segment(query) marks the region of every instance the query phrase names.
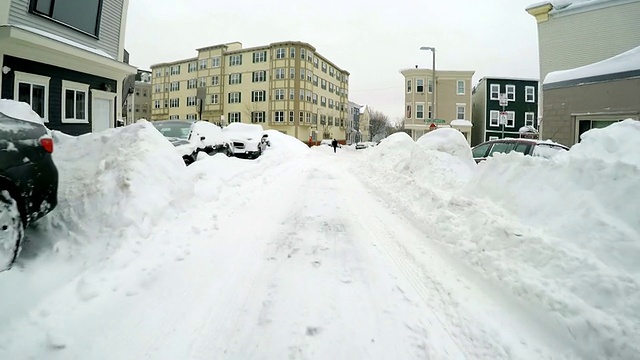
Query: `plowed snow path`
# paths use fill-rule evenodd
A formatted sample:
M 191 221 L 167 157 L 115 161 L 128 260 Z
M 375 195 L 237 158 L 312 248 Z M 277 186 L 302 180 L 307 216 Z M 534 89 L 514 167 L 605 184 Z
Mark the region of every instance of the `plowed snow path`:
M 293 159 L 258 176 L 248 173 L 225 189 L 216 203 L 201 204 L 180 219 L 170 220 L 149 239 L 129 241 L 107 263 L 91 267 L 62 287 L 46 295 L 28 315 L 0 328 L 0 358 L 93 359 L 483 359 L 517 358 L 536 359 L 566 357 L 565 340 L 544 318 L 525 309 L 448 257 L 409 222 L 390 212 L 382 201 L 368 191 L 335 155 L 316 150 L 307 157 Z

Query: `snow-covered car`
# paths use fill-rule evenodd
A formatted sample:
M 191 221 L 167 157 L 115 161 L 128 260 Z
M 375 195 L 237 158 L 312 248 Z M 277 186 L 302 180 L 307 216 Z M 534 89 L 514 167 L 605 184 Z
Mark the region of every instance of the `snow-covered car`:
M 361 142 L 356 144 L 355 149 L 358 150 L 367 148 L 367 145 Z
M 268 136 L 261 125 L 257 124 L 232 123 L 223 128 L 223 133 L 232 141 L 234 150 L 234 155 L 238 157 L 247 157 L 253 159 L 258 158 L 266 149 L 270 144 Z
M 0 110 L 0 271 L 9 269 L 19 254 L 25 228 L 44 216 L 55 208 L 57 204 L 58 171 L 52 158 L 53 146 L 53 140 L 48 130 L 42 123 L 25 118 L 7 115 L 2 109 L 11 105 L 8 100 L 4 100 Z M 27 110 L 32 110 L 27 104 Z
M 332 140 L 330 139 L 323 139 L 322 141 L 321 139 L 320 145 L 332 146 Z
M 181 120 L 169 120 L 165 121 L 157 121 L 153 122 L 154 126 L 174 145 L 182 157 L 186 165 L 190 165 L 197 160 L 198 154 L 202 152 L 208 155 L 213 155 L 219 153 L 223 153 L 228 156 L 234 156 L 234 150 L 232 141 L 223 133 L 221 128 L 214 124 L 206 121 L 197 121 L 193 122 Z
M 569 150 L 566 146 L 556 143 L 531 139 L 519 138 L 504 138 L 506 139 L 491 140 L 478 145 L 472 148 L 473 157 L 476 163 L 486 160 L 489 157 L 496 153 L 509 153 L 513 151 L 519 152 L 525 155 L 536 156 L 547 158 L 551 158 L 561 152 Z

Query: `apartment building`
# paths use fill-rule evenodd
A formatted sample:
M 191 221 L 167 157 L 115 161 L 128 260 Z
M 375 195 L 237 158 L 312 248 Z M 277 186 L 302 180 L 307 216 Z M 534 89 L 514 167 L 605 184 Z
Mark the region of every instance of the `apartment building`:
M 234 122 L 257 123 L 268 129 L 275 129 L 306 142 L 334 138 L 345 141 L 346 123 L 348 112 L 348 88 L 349 72 L 340 68 L 316 51 L 315 47 L 305 42 L 287 41 L 246 49 L 238 42 L 215 45 L 198 49 L 196 57 L 173 62 L 162 63 L 151 66 L 152 74 L 152 120 L 180 119 L 199 119 L 222 124 Z
M 124 106 L 125 106 L 124 117 L 125 124 L 131 124 L 140 119 L 150 119 L 151 111 L 151 71 L 139 70 L 135 76 L 135 81 L 127 96 Z
M 0 78 L 1 98 L 16 100 L 29 103 L 34 111 L 45 121 L 48 128 L 74 135 L 103 130 L 114 126 L 121 113 L 122 96 L 120 92 L 124 78 L 136 73 L 136 69 L 124 62 L 124 39 L 128 0 L 85 0 L 81 1 L 61 0 L 2 0 L 0 4 Z
M 416 68 L 401 70 L 405 83 L 404 91 L 405 95 L 405 129 L 409 131 L 415 141 L 426 132 L 439 127 L 452 127 L 461 131 L 470 142 L 472 101 L 471 92 L 471 82 L 475 71 L 462 71 L 436 70 L 435 75 L 435 87 L 433 81 L 433 70 L 420 68 Z

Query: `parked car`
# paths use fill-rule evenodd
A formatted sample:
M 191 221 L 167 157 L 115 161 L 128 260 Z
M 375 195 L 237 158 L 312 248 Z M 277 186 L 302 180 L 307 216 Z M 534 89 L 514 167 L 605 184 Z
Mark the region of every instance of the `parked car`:
M 165 120 L 167 121 L 154 121 L 153 124 L 176 148 L 180 153 L 186 165 L 190 165 L 197 160 L 198 155 L 202 152 L 208 155 L 213 155 L 219 153 L 223 153 L 228 156 L 234 156 L 234 150 L 232 141 L 223 133 L 221 128 L 214 124 L 204 121 Z
M 54 143 L 49 131 L 43 124 L 16 117 L 11 117 L 0 111 L 0 271 L 10 269 L 19 253 L 25 228 L 44 216 L 57 206 L 58 171 L 52 158 Z
M 252 159 L 258 158 L 270 145 L 268 134 L 265 133 L 261 125 L 257 124 L 232 123 L 223 128 L 223 133 L 227 135 L 233 143 L 234 153 L 236 157 L 246 157 Z
M 569 148 L 563 145 L 551 142 L 530 139 L 518 138 L 504 138 L 506 139 L 491 140 L 478 145 L 472 148 L 474 160 L 478 163 L 482 161 L 496 153 L 509 153 L 513 151 L 519 152 L 526 155 L 550 158 L 556 155 L 557 153 L 569 150 Z
M 368 147 L 365 143 L 360 142 L 356 144 L 355 149 L 357 150 L 364 149 Z

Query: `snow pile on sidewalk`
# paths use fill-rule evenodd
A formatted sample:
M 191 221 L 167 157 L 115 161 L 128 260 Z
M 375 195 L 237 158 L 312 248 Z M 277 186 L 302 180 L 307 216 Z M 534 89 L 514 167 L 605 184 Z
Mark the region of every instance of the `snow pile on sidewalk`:
M 475 165 L 471 149 L 464 135 L 458 130 L 450 128 L 442 128 L 426 133 L 417 140 L 417 144 L 425 149 L 443 152 L 454 156 L 471 166 Z
M 60 239 L 71 239 L 72 243 L 88 237 L 94 240 L 103 237 L 118 239 L 133 235 L 146 236 L 158 222 L 178 211 L 181 199 L 188 196 L 190 189 L 184 182 L 185 166 L 172 145 L 148 122 L 144 121 L 125 127 L 74 137 L 53 133 L 57 141 L 53 157 L 59 172 L 60 181 L 58 194 L 59 204 L 53 212 L 41 220 L 38 227 L 58 234 Z
M 34 123 L 43 124 L 43 120 L 34 112 L 29 104 L 24 102 L 20 102 L 13 100 L 4 99 L 0 99 L 0 112 L 7 116 L 32 122 Z
M 466 177 L 456 170 L 461 160 L 450 158 L 451 167 L 417 158 L 407 137 L 401 146 L 387 146 L 382 142 L 380 153 L 354 164 L 359 173 L 367 173 L 361 179 L 388 200 L 395 211 L 415 220 L 417 225 L 433 237 L 426 240 L 444 246 L 448 252 L 510 294 L 523 300 L 536 311 L 544 311 L 544 321 L 575 341 L 573 348 L 585 357 L 602 358 L 640 358 L 640 216 L 640 165 L 636 156 L 640 151 L 640 122 L 629 120 L 602 129 L 590 131 L 583 136 L 583 142 L 565 154 L 552 160 L 524 156 L 518 153 L 498 155 L 479 165 Z M 457 179 L 458 189 L 443 186 L 443 182 L 434 179 Z M 413 163 L 413 168 L 403 168 L 402 164 Z

